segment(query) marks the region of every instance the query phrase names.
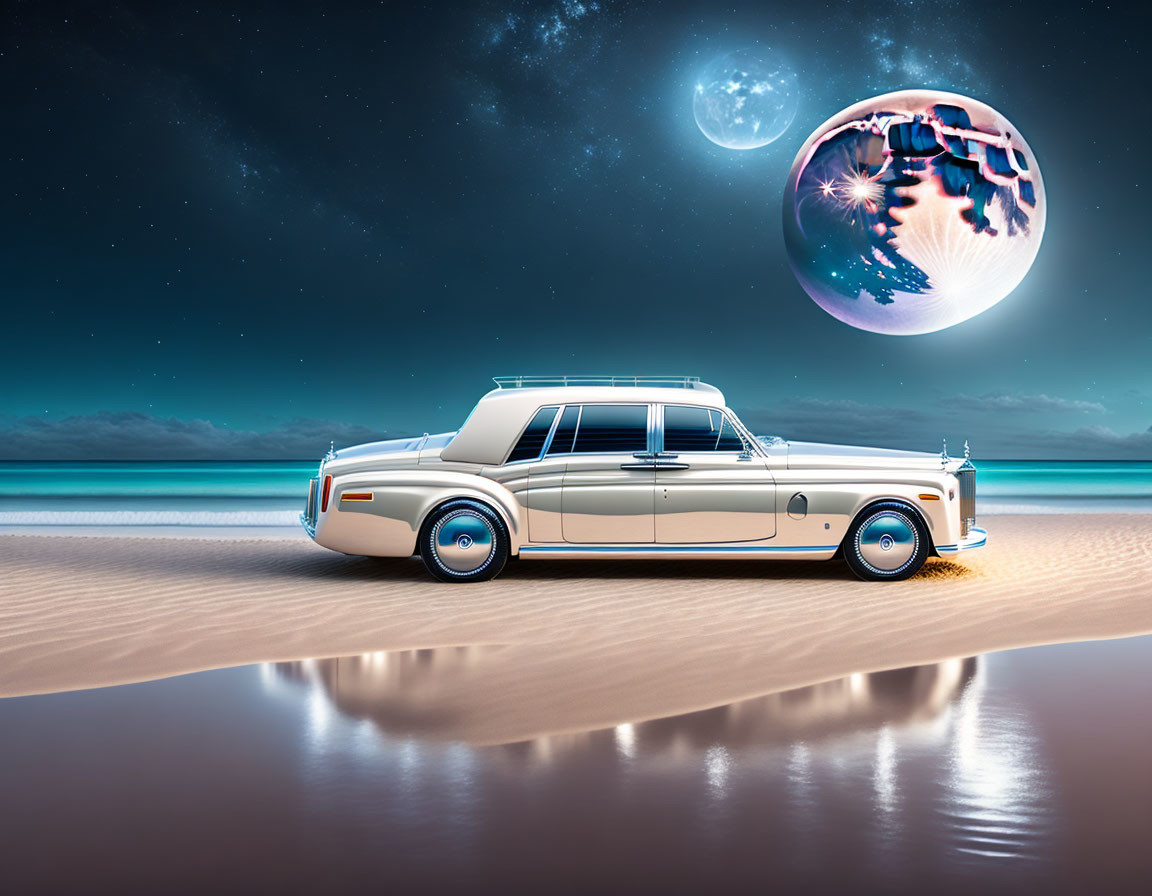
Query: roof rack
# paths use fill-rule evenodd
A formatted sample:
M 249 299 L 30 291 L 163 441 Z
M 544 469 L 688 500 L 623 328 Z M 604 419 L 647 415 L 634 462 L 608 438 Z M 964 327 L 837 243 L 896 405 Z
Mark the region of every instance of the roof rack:
M 595 386 L 626 387 L 657 387 L 691 389 L 706 391 L 718 391 L 715 387 L 700 381 L 700 377 L 688 376 L 498 376 L 492 378 L 499 389 Z

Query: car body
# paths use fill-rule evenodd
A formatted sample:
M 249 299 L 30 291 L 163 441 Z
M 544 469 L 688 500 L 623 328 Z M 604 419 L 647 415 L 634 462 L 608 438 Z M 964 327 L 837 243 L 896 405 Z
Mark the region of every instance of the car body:
M 457 432 L 372 443 L 329 452 L 312 482 L 302 523 L 318 544 L 346 554 L 397 557 L 419 553 L 434 576 L 447 582 L 492 578 L 509 558 L 690 558 L 713 557 L 827 560 L 841 555 L 862 579 L 907 579 L 930 555 L 954 559 L 984 545 L 988 534 L 975 526 L 975 470 L 970 462 L 938 454 L 800 442 L 753 436 L 726 405 L 721 391 L 693 377 L 498 377 Z

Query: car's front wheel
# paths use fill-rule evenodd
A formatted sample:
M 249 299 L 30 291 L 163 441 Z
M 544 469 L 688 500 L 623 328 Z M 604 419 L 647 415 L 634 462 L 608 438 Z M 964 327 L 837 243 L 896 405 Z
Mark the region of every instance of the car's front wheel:
M 849 566 L 858 577 L 865 580 L 902 580 L 911 577 L 922 567 L 929 553 L 929 537 L 917 514 L 907 506 L 898 502 L 889 502 L 870 507 L 857 518 L 849 528 L 844 544 L 844 556 Z
M 422 559 L 429 572 L 441 582 L 471 582 L 491 579 L 501 571 L 509 556 L 509 537 L 502 521 L 495 511 L 480 502 L 459 499 L 446 504 L 430 515 L 421 531 L 419 548 Z

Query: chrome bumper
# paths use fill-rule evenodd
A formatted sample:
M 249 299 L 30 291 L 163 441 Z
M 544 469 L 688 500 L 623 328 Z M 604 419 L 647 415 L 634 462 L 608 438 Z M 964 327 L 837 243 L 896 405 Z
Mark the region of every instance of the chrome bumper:
M 942 556 L 953 556 L 960 553 L 980 548 L 986 545 L 988 534 L 986 530 L 978 527 L 971 527 L 967 535 L 956 544 L 946 545 L 936 545 L 936 551 Z
M 312 539 L 315 539 L 316 529 L 315 525 L 309 522 L 306 514 L 302 512 L 299 515 L 300 522 L 307 533 Z

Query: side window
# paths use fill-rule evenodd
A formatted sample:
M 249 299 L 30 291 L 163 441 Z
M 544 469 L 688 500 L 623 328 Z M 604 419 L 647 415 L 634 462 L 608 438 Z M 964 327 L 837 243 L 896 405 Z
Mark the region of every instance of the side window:
M 664 408 L 664 435 L 663 450 L 667 452 L 741 452 L 744 447 L 743 441 L 723 413 L 715 409 L 699 407 L 669 405 Z
M 507 462 L 534 459 L 539 457 L 558 410 L 557 406 L 541 408 L 532 418 L 510 455 Z
M 580 406 L 567 406 L 562 414 L 547 455 L 571 453 L 580 413 Z
M 648 405 L 583 405 L 573 449 L 573 453 L 612 452 L 642 452 L 647 450 L 648 438 Z
M 745 445 L 744 441 L 740 436 L 727 416 L 724 416 L 719 439 L 716 447 L 716 451 L 723 452 L 741 452 L 745 450 Z

